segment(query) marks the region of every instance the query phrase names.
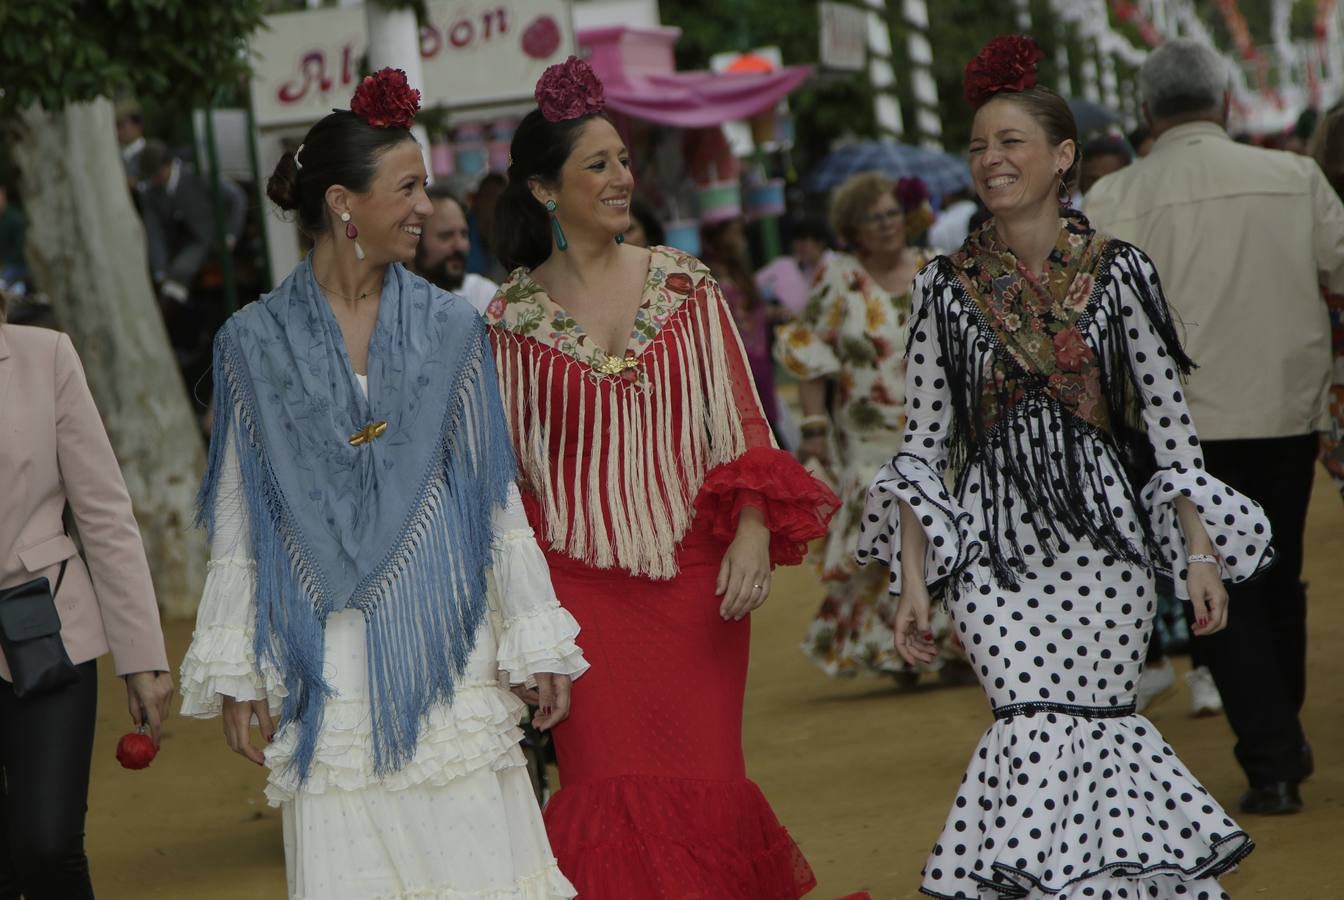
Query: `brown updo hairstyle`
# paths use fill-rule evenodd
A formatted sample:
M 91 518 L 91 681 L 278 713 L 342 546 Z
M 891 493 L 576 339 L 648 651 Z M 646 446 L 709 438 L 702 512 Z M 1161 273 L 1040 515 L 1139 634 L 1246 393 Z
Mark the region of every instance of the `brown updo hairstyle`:
M 297 162 L 294 152 L 286 151 L 281 157 L 267 183 L 267 195 L 281 210 L 296 211 L 299 227 L 314 240 L 333 227 L 326 208 L 326 191 L 333 185 L 341 185 L 357 193 L 368 191 L 381 155 L 396 145 L 414 139 L 409 129 L 396 127 L 377 127 L 370 125 L 348 110 L 337 110 L 318 121 L 307 133 L 298 152 Z
M 1082 149 L 1078 139 L 1078 131 L 1075 119 L 1066 101 L 1057 93 L 1048 87 L 1038 84 L 1021 91 L 1004 91 L 997 93 L 985 103 L 1001 100 L 1019 104 L 1042 128 L 1051 144 L 1057 146 L 1067 140 L 1073 142 L 1075 150 L 1073 163 L 1062 177 L 1062 184 L 1067 188 L 1076 183 L 1082 160 Z
M 506 188 L 497 199 L 491 246 L 503 267 L 510 271 L 518 267 L 535 268 L 546 260 L 552 252 L 552 234 L 547 210 L 532 194 L 529 182 L 535 177 L 545 186 L 559 187 L 562 167 L 572 152 L 581 130 L 590 121 L 606 118 L 602 113 L 595 113 L 556 122 L 548 121 L 537 108 L 523 117 L 512 138 Z
M 856 251 L 864 217 L 870 212 L 880 199 L 886 196 L 895 197 L 896 181 L 878 171 L 857 173 L 845 180 L 833 192 L 830 204 L 829 215 L 831 228 L 841 239 L 850 251 Z

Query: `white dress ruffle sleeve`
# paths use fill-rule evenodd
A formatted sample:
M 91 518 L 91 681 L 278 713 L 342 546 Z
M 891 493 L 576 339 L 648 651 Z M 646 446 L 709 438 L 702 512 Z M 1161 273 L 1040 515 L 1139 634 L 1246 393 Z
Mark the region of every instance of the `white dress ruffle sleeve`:
M 270 805 L 282 807 L 289 896 L 298 900 L 428 898 L 462 900 L 538 900 L 575 895 L 551 854 L 519 742 L 524 704 L 506 689 L 509 682 L 535 684 L 535 675 L 548 672 L 578 677 L 589 667 L 575 641 L 580 627 L 556 601 L 544 558 L 528 526 L 517 489 L 510 488 L 508 505 L 496 513 L 493 567 L 488 578 L 490 614 L 479 629 L 466 670 L 457 683 L 452 703 L 430 708 L 413 760 L 394 774 L 380 778 L 374 774 L 366 667 L 365 622 L 357 610 L 333 613 L 327 621 L 323 672 L 332 688 L 308 779 L 301 783 L 288 765 L 298 733 L 279 721 L 275 740 L 264 751 L 269 774 L 265 792 Z M 229 446 L 220 480 L 217 519 L 210 564 L 193 639 L 180 671 L 184 716 L 207 717 L 219 714 L 224 696 L 242 700 L 266 699 L 274 716 L 286 692 L 278 671 L 254 658 L 255 571 L 241 495 L 237 448 Z

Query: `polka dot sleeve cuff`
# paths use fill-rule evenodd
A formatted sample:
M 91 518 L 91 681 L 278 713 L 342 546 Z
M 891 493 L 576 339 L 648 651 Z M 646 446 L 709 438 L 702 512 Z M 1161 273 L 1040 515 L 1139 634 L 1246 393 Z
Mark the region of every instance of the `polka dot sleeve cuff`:
M 1261 506 L 1202 470 L 1176 463 L 1158 471 L 1148 482 L 1141 494 L 1142 502 L 1152 519 L 1153 531 L 1163 555 L 1155 562 L 1173 575 L 1176 594 L 1179 599 L 1188 599 L 1186 584 L 1188 551 L 1175 507 L 1176 498 L 1186 497 L 1194 504 L 1218 554 L 1221 577 L 1232 582 L 1244 581 L 1258 574 L 1273 562 L 1270 525 Z
M 929 463 L 912 453 L 901 452 L 879 471 L 870 487 L 861 522 L 856 558 L 860 566 L 876 561 L 889 565 L 890 573 L 889 591 L 894 595 L 901 592 L 901 542 L 899 501 L 905 501 L 919 518 L 928 542 L 924 570 L 927 584 L 932 587 L 959 572 L 978 558 L 982 548 L 969 529 L 971 517 L 949 494 L 943 480 Z

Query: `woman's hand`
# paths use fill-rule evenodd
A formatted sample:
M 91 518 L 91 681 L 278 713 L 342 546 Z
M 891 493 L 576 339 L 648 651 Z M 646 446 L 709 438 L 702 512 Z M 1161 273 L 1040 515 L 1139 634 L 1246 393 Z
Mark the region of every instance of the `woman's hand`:
M 771 573 L 769 553 L 770 534 L 761 511 L 748 505 L 740 513 L 737 531 L 723 558 L 717 580 L 715 594 L 722 598 L 719 613 L 724 620 L 738 621 L 763 604 L 769 594 Z
M 162 723 L 169 717 L 173 685 L 171 675 L 166 672 L 145 671 L 127 675 L 125 679 L 127 691 L 129 713 L 135 726 L 148 725 L 156 749 L 160 745 Z
M 541 731 L 546 731 L 568 718 L 571 705 L 571 677 L 567 675 L 548 673 L 537 673 L 535 677 L 537 681 L 537 687 L 534 691 L 523 686 L 521 692 L 518 685 L 514 687 L 514 693 L 531 705 L 537 707 L 537 712 L 532 719 L 532 726 Z
M 253 743 L 251 734 L 252 720 L 255 716 L 263 738 L 269 743 L 274 740 L 275 730 L 266 700 L 241 701 L 225 696 L 222 702 L 222 715 L 225 738 L 230 749 L 260 766 L 264 764 L 264 756 L 262 751 L 257 749 Z
M 824 436 L 802 438 L 796 455 L 800 462 L 806 463 L 809 459 L 815 459 L 824 466 L 829 468 L 832 463 L 829 440 Z
M 1228 595 L 1220 577 L 1220 566 L 1215 562 L 1187 562 L 1187 589 L 1194 611 L 1195 625 L 1191 632 L 1199 637 L 1213 634 L 1226 626 Z M 1174 502 L 1188 554 L 1217 557 L 1217 554 L 1204 526 L 1197 508 L 1190 498 L 1180 495 Z
M 920 580 L 905 578 L 895 615 L 895 644 L 898 655 L 908 664 L 916 666 L 933 662 L 938 653 L 930 625 L 930 613 L 931 603 L 927 585 Z
M 1191 632 L 1198 636 L 1210 635 L 1225 627 L 1227 623 L 1228 594 L 1220 576 L 1219 566 L 1215 563 L 1195 562 L 1188 563 L 1186 584 L 1195 615 L 1195 624 Z

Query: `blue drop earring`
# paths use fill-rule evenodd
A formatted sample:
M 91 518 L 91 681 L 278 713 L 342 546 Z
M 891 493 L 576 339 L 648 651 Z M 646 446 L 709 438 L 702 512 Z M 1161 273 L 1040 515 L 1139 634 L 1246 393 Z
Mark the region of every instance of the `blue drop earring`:
M 557 206 L 554 200 L 546 200 L 545 207 L 549 215 L 552 232 L 557 249 L 564 252 L 567 248 L 567 242 L 561 226 L 556 215 Z
M 615 241 L 617 245 L 621 245 L 625 242 L 625 238 L 624 233 L 618 233 L 615 237 Z

